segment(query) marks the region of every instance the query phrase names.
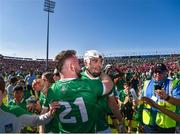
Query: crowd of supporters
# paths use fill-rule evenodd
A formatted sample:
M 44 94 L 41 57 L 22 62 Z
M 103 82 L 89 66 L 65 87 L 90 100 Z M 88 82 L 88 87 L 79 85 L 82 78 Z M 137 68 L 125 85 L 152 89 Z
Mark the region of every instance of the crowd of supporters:
M 109 126 L 111 126 L 112 132 L 120 132 L 118 129 L 120 124 L 125 124 L 125 132 L 131 132 L 138 131 L 143 132 L 142 121 L 141 113 L 142 114 L 140 109 L 135 102 L 141 95 L 141 91 L 143 87 L 143 82 L 146 80 L 151 79 L 153 71 L 154 66 L 158 63 L 163 63 L 166 65 L 168 72 L 168 78 L 173 80 L 180 79 L 180 55 L 171 55 L 167 56 L 142 57 L 128 57 L 124 58 L 120 57 L 109 57 L 105 58 L 104 63 L 104 70 L 112 79 L 114 83 L 115 87 L 115 95 L 120 103 L 127 104 L 121 107 L 124 112 L 125 120 L 123 120 L 123 123 L 116 123 L 116 119 L 115 121 L 112 115 L 109 121 Z M 38 100 L 40 96 L 40 92 L 35 92 L 32 88 L 32 82 L 37 78 L 41 78 L 42 75 L 46 70 L 45 66 L 46 62 L 44 61 L 29 60 L 10 59 L 0 58 L 0 73 L 4 78 L 6 82 L 6 86 L 7 96 L 6 101 L 4 98 L 4 102 L 10 105 L 15 105 L 14 99 L 20 100 L 18 103 L 22 108 L 35 114 L 39 114 L 40 109 L 38 104 Z M 53 61 L 49 61 L 49 72 L 52 72 L 54 78 L 58 73 L 54 71 L 55 67 L 55 63 Z M 24 129 L 23 128 L 22 132 L 38 132 L 37 128 L 28 127 Z M 129 98 L 124 97 L 122 91 L 127 92 L 131 92 L 131 95 L 128 96 Z M 27 108 L 28 99 L 36 105 Z M 80 59 L 80 64 L 83 68 L 83 59 Z M 135 91 L 131 91 L 132 88 Z
M 165 63 L 169 70 L 173 70 L 176 72 L 178 71 L 178 67 L 177 66 L 179 63 L 180 55 L 176 54 L 177 55 L 168 55 L 162 56 L 158 55 L 150 56 L 141 56 L 135 57 L 137 56 L 121 57 L 105 57 L 105 62 L 104 66 L 108 64 L 110 64 L 112 65 L 119 70 L 123 72 L 127 72 L 130 71 L 144 73 L 148 71 L 153 67 L 155 63 L 161 62 Z M 1 57 L 0 60 L 0 71 L 9 73 L 12 71 L 28 72 L 28 69 L 31 69 L 38 72 L 42 72 L 46 71 L 46 66 L 45 68 L 46 62 L 45 60 L 32 60 L 20 59 L 12 58 L 14 59 L 9 58 L 5 58 Z M 54 62 L 51 60 L 49 60 L 49 71 L 53 71 L 54 67 Z M 83 59 L 80 59 L 80 65 L 83 66 Z

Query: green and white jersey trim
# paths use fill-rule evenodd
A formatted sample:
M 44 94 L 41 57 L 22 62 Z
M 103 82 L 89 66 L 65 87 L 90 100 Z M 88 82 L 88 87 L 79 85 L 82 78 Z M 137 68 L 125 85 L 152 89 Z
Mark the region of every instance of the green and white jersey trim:
M 16 104 L 22 103 L 24 100 L 24 99 L 23 97 L 19 103 Z M 13 99 L 12 102 L 15 103 L 16 103 L 15 99 Z
M 70 81 L 78 78 L 63 78 L 65 79 L 61 79 L 60 81 L 65 82 L 66 81 Z
M 95 77 L 95 78 L 90 76 L 87 72 L 86 69 L 84 72 L 87 77 L 92 80 L 96 80 L 101 79 L 99 77 Z
M 85 69 L 84 73 L 89 79 L 94 80 L 99 80 L 100 78 L 99 77 L 95 77 L 95 78 L 90 76 Z M 105 95 L 107 89 L 106 88 L 105 84 L 102 82 L 103 86 L 103 94 L 101 95 Z M 107 96 L 113 96 L 115 94 L 112 93 Z
M 107 89 L 106 88 L 105 84 L 102 82 L 103 88 L 103 94 L 101 95 L 105 95 Z

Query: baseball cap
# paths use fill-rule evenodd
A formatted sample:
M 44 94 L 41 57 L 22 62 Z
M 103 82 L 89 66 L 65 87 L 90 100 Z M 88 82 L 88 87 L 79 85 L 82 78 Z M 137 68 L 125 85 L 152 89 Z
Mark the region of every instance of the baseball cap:
M 162 63 L 157 63 L 154 68 L 154 72 L 163 72 L 167 70 L 166 65 Z
M 84 60 L 87 60 L 93 58 L 100 58 L 104 59 L 104 58 L 103 54 L 96 50 L 89 50 L 85 52 L 84 56 Z

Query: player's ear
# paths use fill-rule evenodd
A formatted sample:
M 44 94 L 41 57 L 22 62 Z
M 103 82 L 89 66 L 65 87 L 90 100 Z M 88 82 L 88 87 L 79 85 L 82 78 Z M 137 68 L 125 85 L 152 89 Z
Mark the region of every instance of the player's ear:
M 72 63 L 70 63 L 70 69 L 71 71 L 75 71 L 75 65 Z

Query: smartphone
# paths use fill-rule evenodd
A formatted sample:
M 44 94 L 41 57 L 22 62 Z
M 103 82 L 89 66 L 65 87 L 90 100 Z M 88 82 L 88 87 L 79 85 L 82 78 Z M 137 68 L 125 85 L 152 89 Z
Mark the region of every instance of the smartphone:
M 162 88 L 162 86 L 160 85 L 155 85 L 154 88 L 154 90 L 158 90 L 157 89 L 161 90 Z

